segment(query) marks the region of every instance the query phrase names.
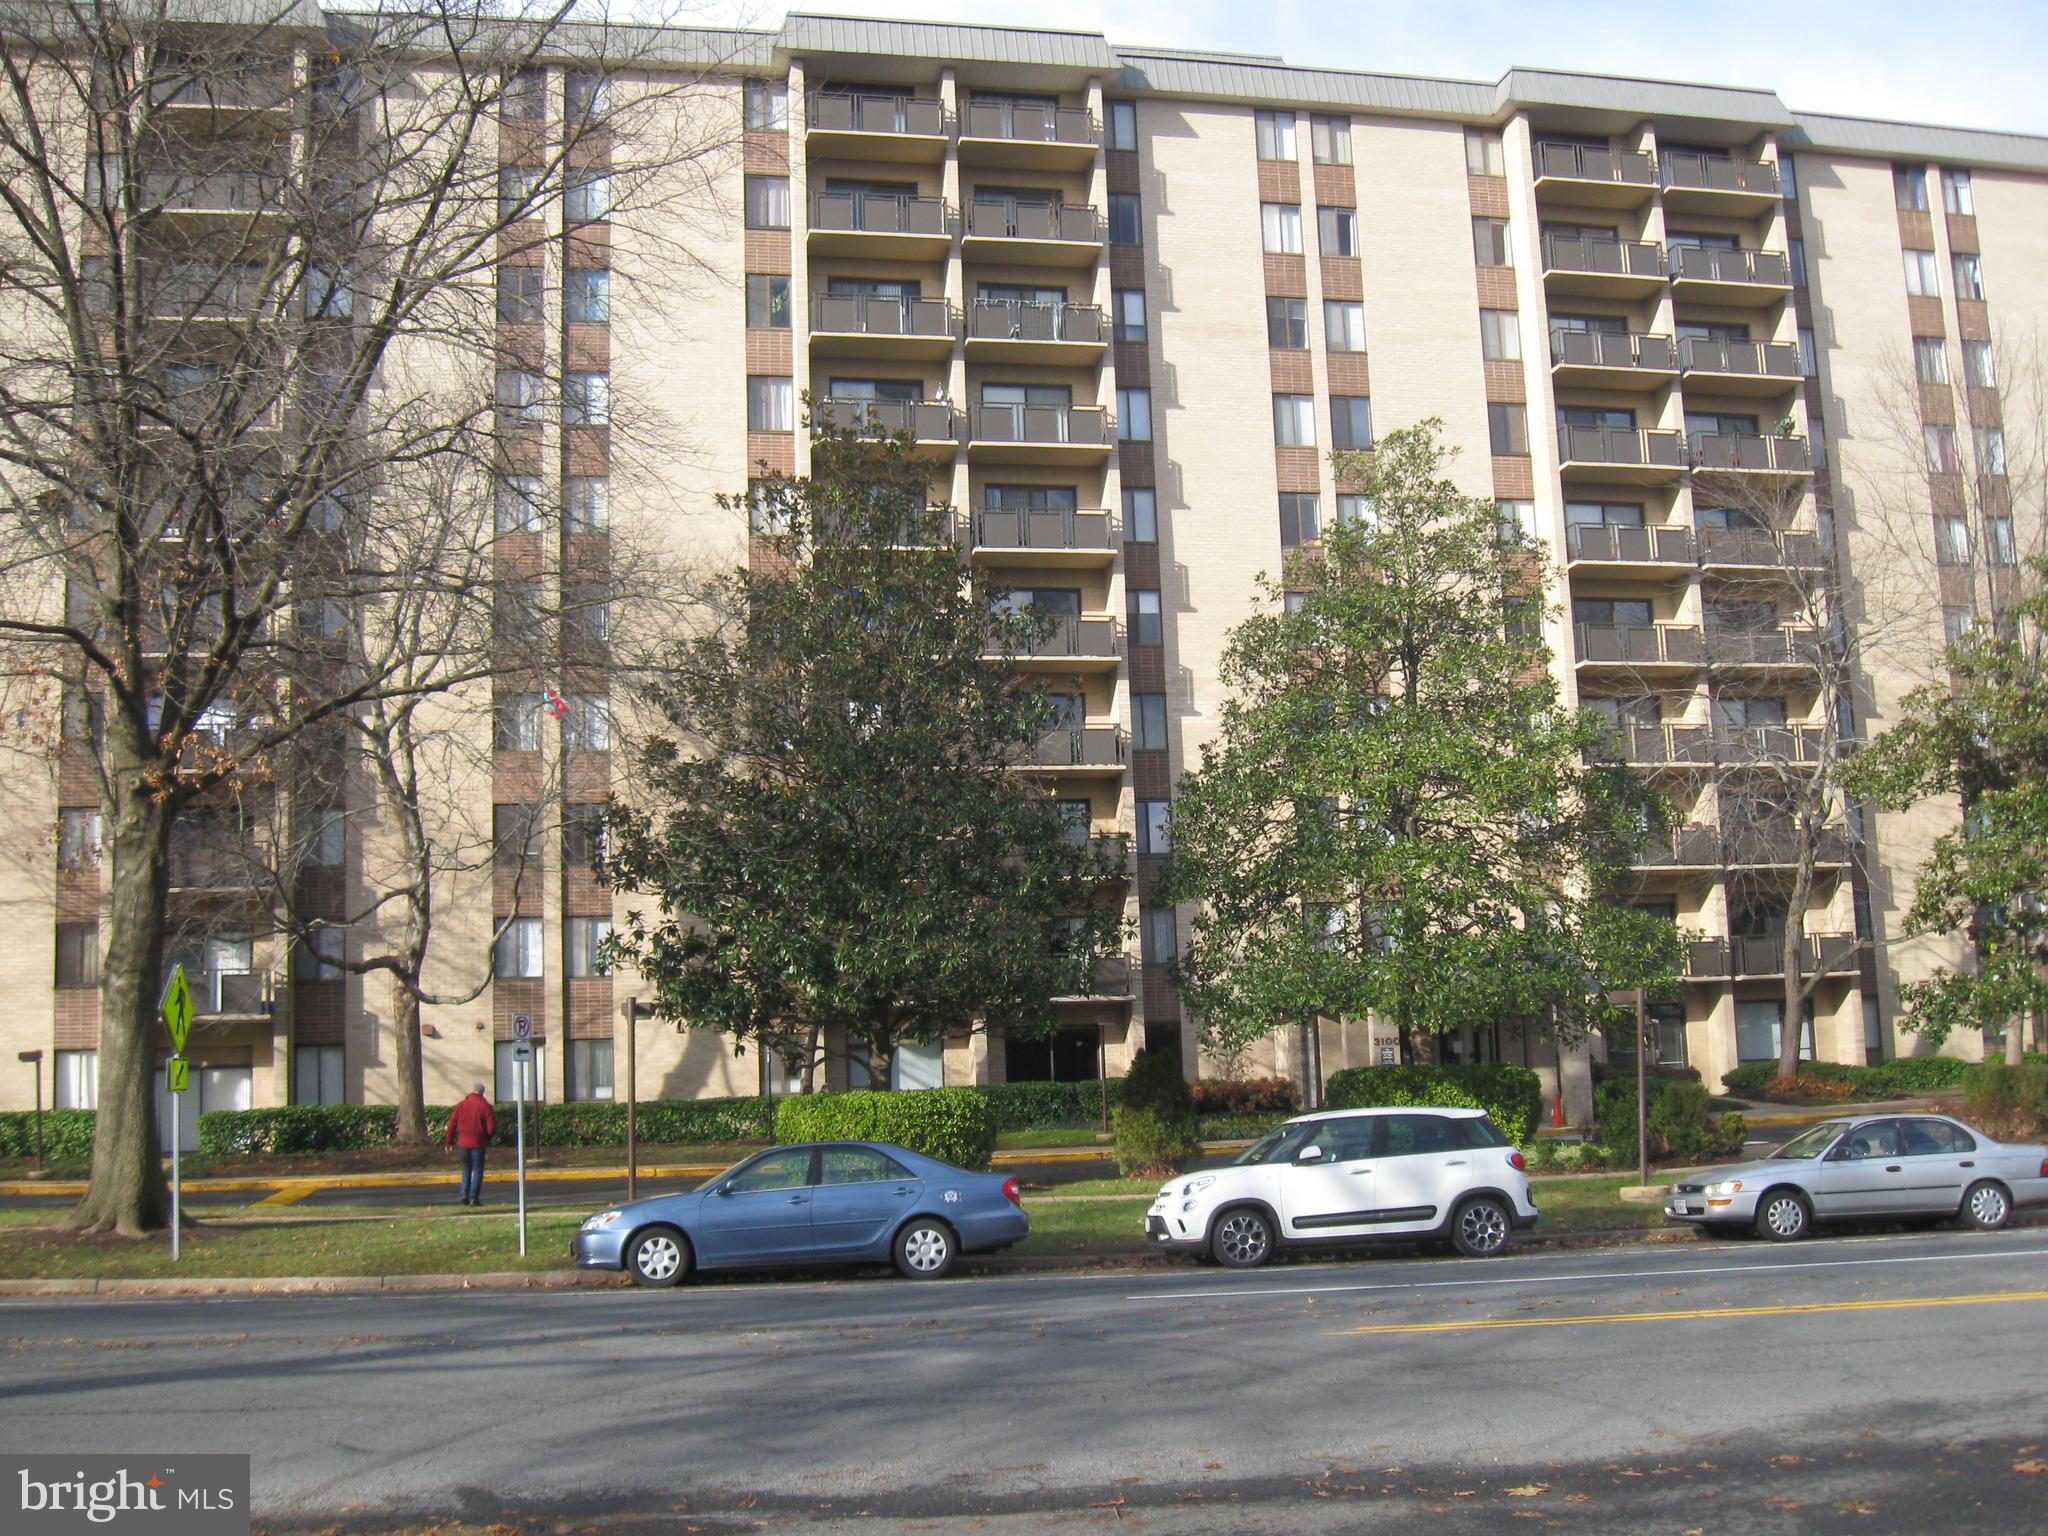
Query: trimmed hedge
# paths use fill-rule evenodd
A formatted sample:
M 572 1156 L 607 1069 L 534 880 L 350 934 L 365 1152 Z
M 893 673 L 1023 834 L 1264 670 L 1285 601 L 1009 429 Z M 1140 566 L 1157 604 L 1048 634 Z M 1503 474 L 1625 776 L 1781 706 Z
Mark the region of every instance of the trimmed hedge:
M 860 1091 L 794 1096 L 777 1101 L 774 1118 L 774 1139 L 783 1143 L 829 1140 L 885 1141 L 970 1170 L 988 1169 L 996 1143 L 996 1122 L 987 1100 L 976 1089 L 961 1087 L 897 1091 Z
M 210 1154 L 290 1154 L 361 1150 L 391 1146 L 396 1133 L 397 1107 L 390 1105 L 327 1105 L 262 1108 L 240 1111 L 216 1111 L 200 1114 L 198 1129 L 200 1151 Z M 429 1135 L 437 1135 L 445 1119 L 445 1111 L 438 1120 L 429 1112 Z
M 1972 1114 L 1991 1123 L 1994 1135 L 2036 1137 L 2048 1132 L 2048 1062 L 2032 1058 L 2017 1067 L 1995 1062 L 1973 1066 L 1964 1082 Z
M 326 1105 L 207 1112 L 199 1117 L 200 1150 L 213 1154 L 293 1154 L 376 1149 L 394 1144 L 397 1110 L 392 1105 Z M 651 1100 L 638 1105 L 638 1136 L 643 1142 L 675 1144 L 772 1139 L 774 1099 L 756 1096 L 692 1100 Z M 626 1104 L 616 1101 L 527 1104 L 529 1144 L 559 1146 L 621 1146 L 625 1143 Z M 498 1104 L 494 1146 L 511 1147 L 516 1140 L 516 1117 L 514 1105 Z M 425 1112 L 429 1139 L 438 1143 L 451 1111 L 447 1106 L 429 1106 Z
M 1164 1051 L 1141 1051 L 1133 1061 L 1113 1118 L 1115 1156 L 1123 1176 L 1168 1177 L 1201 1151 L 1200 1132 L 1192 1096 L 1177 1054 Z
M 1647 1127 L 1651 1162 L 1669 1159 L 1688 1162 L 1739 1156 L 1746 1140 L 1747 1121 L 1737 1112 L 1713 1116 L 1710 1098 L 1702 1084 L 1675 1078 L 1650 1078 L 1646 1085 L 1648 1096 Z M 1623 1167 L 1638 1161 L 1637 1096 L 1633 1080 L 1611 1079 L 1595 1090 L 1595 1110 L 1599 1139 L 1614 1163 Z
M 1869 1065 L 1849 1065 L 1817 1061 L 1801 1061 L 1798 1066 L 1798 1078 L 1817 1082 L 1847 1084 L 1851 1097 L 1890 1098 L 1917 1091 L 1961 1086 L 1972 1064 L 1958 1058 L 1942 1056 L 1904 1057 Z M 1778 1063 L 1771 1061 L 1746 1063 L 1723 1075 L 1722 1082 L 1731 1093 L 1760 1095 L 1778 1075 Z M 1841 1097 L 1823 1089 L 1814 1097 Z
M 1460 1106 L 1485 1110 L 1499 1130 L 1518 1146 L 1531 1140 L 1543 1112 L 1541 1080 L 1533 1070 L 1501 1062 L 1464 1065 L 1371 1066 L 1347 1069 L 1330 1076 L 1325 1096 L 1326 1109 L 1408 1106 L 1425 1107 Z
M 79 1161 L 91 1158 L 96 1113 L 91 1110 L 45 1110 L 42 1115 L 43 1152 L 48 1160 Z M 34 1111 L 0 1112 L 0 1156 L 34 1157 L 36 1153 L 36 1116 Z
M 998 1131 L 1053 1128 L 1101 1123 L 1103 1084 L 1097 1080 L 1078 1082 L 1023 1082 L 980 1086 L 973 1089 L 987 1100 Z M 1119 1100 L 1123 1079 L 1107 1079 L 1108 1101 L 1112 1111 Z
M 1198 1079 L 1190 1085 L 1194 1109 L 1201 1115 L 1272 1114 L 1287 1116 L 1300 1112 L 1300 1090 L 1291 1080 L 1279 1077 L 1248 1079 Z

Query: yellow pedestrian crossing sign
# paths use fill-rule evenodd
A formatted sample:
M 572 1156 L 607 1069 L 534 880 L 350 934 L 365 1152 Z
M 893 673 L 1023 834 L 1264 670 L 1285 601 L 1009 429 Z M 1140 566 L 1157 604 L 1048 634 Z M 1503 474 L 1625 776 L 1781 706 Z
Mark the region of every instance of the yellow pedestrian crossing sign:
M 192 995 L 182 963 L 175 965 L 161 1003 L 161 1014 L 173 1044 L 174 1053 L 182 1054 L 188 1037 L 194 1012 Z
M 168 1062 L 168 1091 L 174 1094 L 187 1092 L 189 1084 L 189 1059 L 183 1056 L 173 1056 Z

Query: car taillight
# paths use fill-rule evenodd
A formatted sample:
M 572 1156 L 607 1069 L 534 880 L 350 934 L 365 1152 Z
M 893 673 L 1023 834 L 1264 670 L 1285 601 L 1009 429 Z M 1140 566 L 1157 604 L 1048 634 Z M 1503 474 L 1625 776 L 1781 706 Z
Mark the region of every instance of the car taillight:
M 2041 1166 L 2039 1173 L 2040 1178 L 2048 1179 L 2048 1157 L 2044 1157 Z
M 1018 1181 L 1015 1177 L 1008 1178 L 1002 1188 L 1003 1196 L 1021 1209 L 1021 1200 Z
M 1512 1150 L 1509 1155 L 1509 1164 L 1518 1171 L 1526 1171 L 1527 1164 L 1523 1154 L 1518 1150 Z

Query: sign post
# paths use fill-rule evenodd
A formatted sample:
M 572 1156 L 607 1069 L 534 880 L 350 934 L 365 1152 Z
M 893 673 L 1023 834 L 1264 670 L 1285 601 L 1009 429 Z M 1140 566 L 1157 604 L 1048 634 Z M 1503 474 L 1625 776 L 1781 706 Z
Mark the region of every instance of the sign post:
M 182 1136 L 181 1097 L 189 1087 L 189 1060 L 184 1054 L 194 1011 L 191 991 L 181 962 L 174 966 L 160 1005 L 160 1012 L 173 1045 L 173 1054 L 167 1065 L 167 1085 L 170 1095 L 173 1148 L 171 1234 L 171 1255 L 174 1262 L 179 1259 L 181 1246 L 181 1187 L 180 1156 Z
M 519 1013 L 513 1015 L 514 1050 L 516 1094 L 515 1105 L 516 1169 L 519 1255 L 526 1257 L 527 1243 L 524 1119 L 524 1105 L 527 1094 L 527 1076 L 532 1057 L 532 1022 L 529 1014 Z
M 35 1070 L 35 1131 L 37 1168 L 39 1176 L 44 1170 L 44 1149 L 42 1120 L 43 1108 L 41 1090 L 41 1067 L 43 1052 L 39 1049 L 19 1051 L 18 1058 L 21 1062 L 34 1064 Z
M 1648 1186 L 1647 1117 L 1646 1089 L 1647 1085 L 1647 1041 L 1649 1031 L 1646 992 L 1638 987 L 1635 999 L 1637 1039 L 1637 1095 L 1638 1167 L 1639 1185 Z

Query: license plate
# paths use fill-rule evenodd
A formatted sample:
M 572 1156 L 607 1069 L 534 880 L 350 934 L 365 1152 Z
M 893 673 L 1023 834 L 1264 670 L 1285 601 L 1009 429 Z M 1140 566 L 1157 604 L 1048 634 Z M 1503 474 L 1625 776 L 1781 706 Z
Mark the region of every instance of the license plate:
M 1702 1208 L 1695 1204 L 1674 1204 L 1666 1208 L 1668 1214 L 1687 1215 L 1697 1215 L 1702 1214 Z

